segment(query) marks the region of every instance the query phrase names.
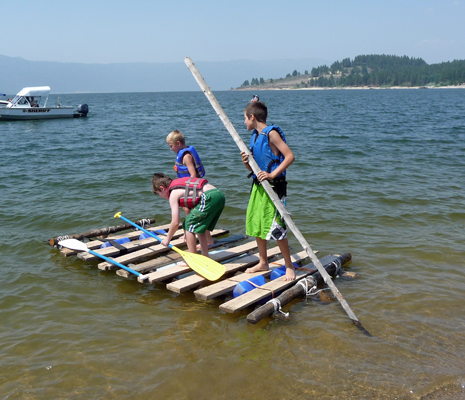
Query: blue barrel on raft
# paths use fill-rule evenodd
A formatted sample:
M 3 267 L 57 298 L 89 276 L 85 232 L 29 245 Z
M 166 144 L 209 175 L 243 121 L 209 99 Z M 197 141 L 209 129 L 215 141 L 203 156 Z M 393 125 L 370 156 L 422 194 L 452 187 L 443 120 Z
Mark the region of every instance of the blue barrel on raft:
M 276 279 L 286 274 L 286 268 L 287 267 L 283 266 L 273 270 L 270 276 L 270 279 L 271 281 Z M 292 263 L 297 270 L 299 267 L 296 263 Z
M 145 232 L 144 232 L 139 236 L 139 240 L 141 240 L 149 238 L 153 238 L 152 236 Z M 165 235 L 168 233 L 164 230 L 155 230 L 156 235 L 157 234 Z
M 121 244 L 127 243 L 131 241 L 130 240 L 129 238 L 117 238 L 119 239 L 114 239 L 115 242 Z M 99 247 L 101 248 L 105 248 L 113 246 L 110 242 L 105 242 Z
M 252 277 L 249 279 L 241 282 L 236 285 L 233 291 L 233 297 L 237 297 L 251 291 L 252 290 L 256 288 L 256 286 L 261 286 L 265 284 L 265 279 L 263 276 L 259 275 L 258 276 Z
M 144 240 L 142 239 L 152 238 L 152 236 L 144 232 L 139 236 L 138 240 Z

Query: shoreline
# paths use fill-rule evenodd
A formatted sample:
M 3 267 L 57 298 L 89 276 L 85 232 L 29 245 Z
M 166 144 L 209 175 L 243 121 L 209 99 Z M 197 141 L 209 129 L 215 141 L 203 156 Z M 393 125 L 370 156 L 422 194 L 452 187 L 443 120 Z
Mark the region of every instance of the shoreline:
M 438 86 L 418 86 L 408 87 L 402 86 L 380 87 L 363 86 L 345 87 L 311 87 L 307 88 L 285 87 L 270 87 L 266 88 L 254 87 L 238 88 L 230 89 L 230 91 L 255 91 L 278 90 L 392 90 L 390 89 L 399 90 L 407 90 L 430 89 L 465 89 L 465 83 L 460 85 Z

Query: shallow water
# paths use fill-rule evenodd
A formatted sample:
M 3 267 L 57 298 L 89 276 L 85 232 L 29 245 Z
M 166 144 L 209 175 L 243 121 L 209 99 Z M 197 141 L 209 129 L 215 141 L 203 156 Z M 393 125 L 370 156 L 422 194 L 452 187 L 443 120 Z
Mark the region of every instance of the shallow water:
M 268 122 L 281 126 L 297 159 L 289 170 L 288 208 L 299 229 L 320 255 L 349 252 L 353 255 L 349 269 L 360 274 L 358 280 L 336 280 L 337 287 L 373 338 L 360 334 L 337 302 L 326 305 L 298 300 L 284 308 L 292 314 L 289 322 L 270 318 L 250 326 L 245 318 L 250 309 L 232 316 L 219 311 L 220 301 L 199 302 L 189 293 L 178 295 L 167 291 L 162 284 L 145 285 L 97 269 L 96 263 L 64 258 L 44 242 L 51 237 L 119 224 L 112 216 L 119 210 L 129 218 L 156 217 L 158 225 L 169 222 L 168 204 L 149 191 L 152 172 L 173 172 L 174 155 L 165 143 L 165 136 L 176 127 L 185 133 L 189 144 L 195 145 L 206 165 L 208 178 L 226 193 L 227 205 L 218 225 L 234 234 L 244 233 L 245 213 L 250 185 L 236 146 L 202 92 L 60 95 L 62 104 L 89 103 L 90 111 L 88 119 L 2 122 L 0 128 L 1 157 L 0 162 L 0 265 L 3 272 L 0 287 L 0 358 L 1 362 L 0 399 L 101 399 L 200 398 L 306 399 L 311 398 L 416 399 L 439 390 L 437 399 L 463 395 L 465 383 L 464 315 L 465 191 L 463 187 L 465 138 L 465 90 L 430 90 L 300 91 L 259 93 L 270 109 Z M 243 123 L 242 111 L 251 96 L 251 92 L 216 92 L 217 99 L 246 142 L 249 136 Z M 292 250 L 301 251 L 297 242 L 291 237 Z

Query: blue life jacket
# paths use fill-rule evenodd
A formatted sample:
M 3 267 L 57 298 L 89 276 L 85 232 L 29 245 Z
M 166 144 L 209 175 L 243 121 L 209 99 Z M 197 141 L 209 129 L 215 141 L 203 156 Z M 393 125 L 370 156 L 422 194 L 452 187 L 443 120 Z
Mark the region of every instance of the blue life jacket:
M 283 132 L 278 126 L 271 125 L 264 128 L 260 133 L 255 129 L 252 134 L 250 142 L 250 149 L 256 162 L 261 170 L 270 173 L 274 171 L 284 160 L 284 156 L 281 154 L 278 156 L 273 153 L 269 144 L 269 134 L 272 130 L 276 130 L 286 144 L 286 140 Z M 286 175 L 286 171 L 283 171 L 277 178 L 284 178 Z
M 202 178 L 205 174 L 205 169 L 203 165 L 197 152 L 193 146 L 189 146 L 184 149 L 181 149 L 177 154 L 176 160 L 174 168 L 177 173 L 178 178 L 191 177 L 188 168 L 182 163 L 183 157 L 185 153 L 189 153 L 193 156 L 196 172 L 197 170 L 198 177 Z

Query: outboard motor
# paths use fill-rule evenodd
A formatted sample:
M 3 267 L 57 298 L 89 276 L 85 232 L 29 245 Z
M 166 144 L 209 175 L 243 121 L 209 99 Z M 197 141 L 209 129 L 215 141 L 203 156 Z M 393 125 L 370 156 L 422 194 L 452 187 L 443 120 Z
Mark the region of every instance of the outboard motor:
M 85 117 L 89 111 L 88 105 L 86 104 L 82 104 L 77 107 L 77 112 L 81 114 Z

